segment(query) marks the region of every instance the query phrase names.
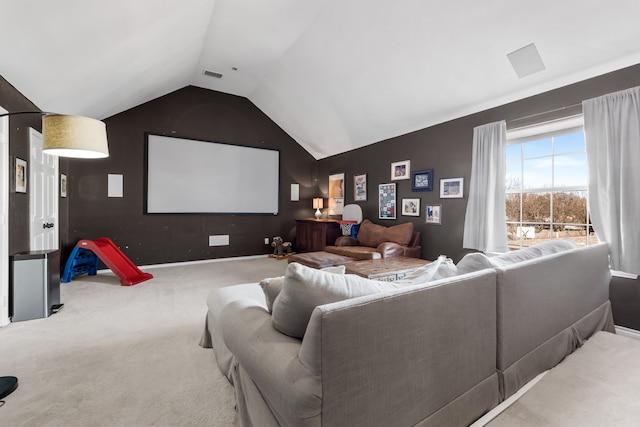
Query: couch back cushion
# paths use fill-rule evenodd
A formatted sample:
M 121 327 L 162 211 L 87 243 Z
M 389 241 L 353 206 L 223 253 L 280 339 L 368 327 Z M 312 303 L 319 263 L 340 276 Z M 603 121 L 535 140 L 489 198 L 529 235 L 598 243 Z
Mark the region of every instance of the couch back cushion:
M 530 247 L 504 253 L 497 256 L 488 256 L 480 252 L 467 254 L 457 263 L 458 272 L 462 274 L 487 268 L 500 267 L 506 266 L 551 254 L 565 251 L 577 248 L 577 246 L 573 240 L 567 239 L 554 239 L 549 241 L 543 242 Z
M 453 277 L 425 285 L 418 285 L 321 306 L 314 310 L 299 352 L 300 362 L 322 378 L 322 425 L 377 426 L 456 426 L 469 425 L 499 402 L 498 377 L 496 371 L 496 274 L 493 269 L 472 274 Z
M 540 373 L 554 366 L 579 345 L 581 340 L 587 338 L 597 330 L 608 328 L 609 317 L 608 306 L 610 274 L 609 267 L 608 246 L 605 242 L 592 246 L 560 252 L 497 268 L 497 329 L 498 335 L 497 366 L 503 377 L 504 398 L 509 397 L 523 385 Z
M 398 288 L 392 283 L 371 280 L 350 274 L 345 275 L 329 273 L 321 270 L 313 269 L 298 263 L 290 263 L 287 268 L 282 285 L 282 289 L 273 304 L 272 317 L 272 325 L 280 332 L 291 337 L 302 338 L 314 308 L 321 305 Z
M 413 223 L 410 222 L 388 227 L 372 223 L 371 221 L 365 219 L 360 226 L 357 237 L 359 241 L 363 246 L 376 247 L 380 244 L 386 242 L 394 242 L 401 245 L 406 246 L 410 243 L 413 232 Z

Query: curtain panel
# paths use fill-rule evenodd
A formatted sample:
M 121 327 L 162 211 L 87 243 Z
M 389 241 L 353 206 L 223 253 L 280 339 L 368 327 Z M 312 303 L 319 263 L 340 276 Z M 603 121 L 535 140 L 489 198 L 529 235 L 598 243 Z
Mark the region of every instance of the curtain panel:
M 505 199 L 505 157 L 506 135 L 506 121 L 501 121 L 480 126 L 474 128 L 473 139 L 472 166 L 469 196 L 464 224 L 463 247 L 484 252 L 508 252 Z
M 589 172 L 589 205 L 594 229 L 599 239 L 609 244 L 612 269 L 636 274 L 640 274 L 640 222 L 637 217 L 640 210 L 640 179 L 638 172 L 640 161 L 640 87 L 630 89 L 583 101 L 583 107 L 586 149 Z

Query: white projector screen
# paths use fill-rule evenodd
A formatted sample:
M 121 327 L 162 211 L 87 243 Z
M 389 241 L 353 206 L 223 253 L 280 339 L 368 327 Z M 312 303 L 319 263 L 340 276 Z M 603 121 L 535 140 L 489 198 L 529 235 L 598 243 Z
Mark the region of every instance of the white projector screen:
M 279 151 L 273 150 L 147 134 L 147 176 L 146 213 L 232 213 L 279 214 Z

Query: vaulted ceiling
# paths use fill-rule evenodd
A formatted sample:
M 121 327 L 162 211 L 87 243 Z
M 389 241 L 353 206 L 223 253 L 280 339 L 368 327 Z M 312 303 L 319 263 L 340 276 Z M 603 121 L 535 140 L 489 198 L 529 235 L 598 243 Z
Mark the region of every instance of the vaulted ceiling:
M 543 0 L 523 2 L 508 0 L 398 0 L 329 0 L 319 1 L 279 0 L 0 0 L 0 74 L 43 110 L 102 119 L 178 89 L 190 85 L 247 97 L 317 159 L 326 157 L 632 65 L 640 62 L 640 0 Z M 506 55 L 534 42 L 545 68 L 541 71 L 519 78 Z

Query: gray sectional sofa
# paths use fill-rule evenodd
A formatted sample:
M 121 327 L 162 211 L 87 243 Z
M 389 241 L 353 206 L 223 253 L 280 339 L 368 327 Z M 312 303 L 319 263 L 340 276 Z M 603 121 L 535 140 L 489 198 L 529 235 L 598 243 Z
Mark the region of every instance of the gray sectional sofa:
M 260 284 L 237 285 L 213 290 L 208 298 L 208 310 L 201 346 L 212 347 L 219 367 L 235 388 L 238 426 L 466 426 L 490 416 L 492 425 L 529 425 L 525 414 L 533 408 L 516 404 L 507 407 L 524 385 L 551 368 L 548 374 L 517 402 L 524 402 L 543 383 L 552 383 L 540 393 L 546 397 L 554 387 L 552 367 L 569 362 L 562 359 L 589 347 L 589 340 L 595 333 L 598 341 L 613 339 L 634 346 L 615 334 L 608 293 L 610 276 L 606 243 L 579 249 L 568 242 L 554 242 L 492 258 L 471 253 L 455 266 L 436 263 L 419 270 L 408 280 L 398 283 L 377 282 L 351 275 L 315 270 L 293 262 L 283 278 L 264 279 Z M 506 408 L 499 416 L 491 414 Z

